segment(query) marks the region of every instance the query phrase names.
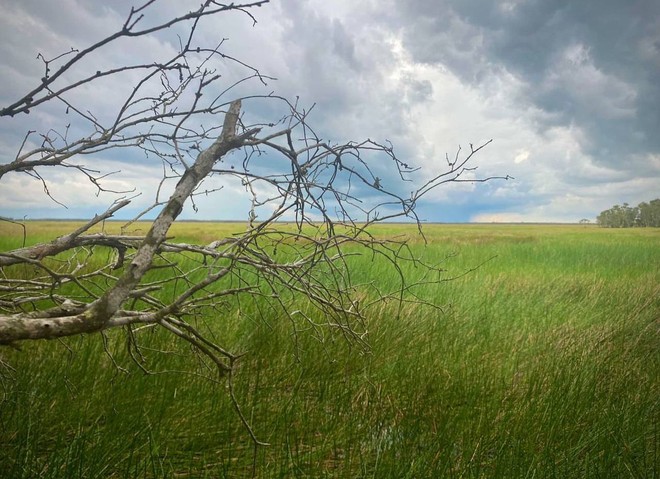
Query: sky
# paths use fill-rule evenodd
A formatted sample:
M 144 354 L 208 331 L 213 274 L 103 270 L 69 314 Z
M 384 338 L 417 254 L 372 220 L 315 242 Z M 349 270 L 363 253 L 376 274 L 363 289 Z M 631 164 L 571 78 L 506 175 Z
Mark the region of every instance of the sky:
M 446 167 L 446 155 L 494 140 L 473 159 L 481 177 L 510 175 L 514 180 L 446 185 L 431 192 L 417 207 L 421 219 L 432 222 L 576 222 L 583 218 L 593 220 L 601 211 L 624 202 L 634 205 L 660 197 L 660 3 L 656 0 L 405 0 L 276 0 L 250 11 L 258 23 L 245 14 L 231 13 L 199 27 L 202 38 L 214 44 L 225 38 L 223 51 L 252 65 L 275 80 L 248 82 L 235 91 L 245 95 L 272 92 L 314 107 L 310 120 L 320 136 L 338 141 L 370 139 L 391 142 L 404 162 L 421 168 L 416 180 L 421 182 Z M 84 48 L 120 28 L 132 4 L 127 0 L 108 2 L 88 0 L 1 0 L 0 11 L 0 107 L 6 106 L 37 84 L 44 71 L 38 52 L 49 58 L 74 48 Z M 48 198 L 41 183 L 24 174 L 10 173 L 0 179 L 0 216 L 14 218 L 85 218 L 104 211 L 118 194 L 96 194 L 94 186 L 69 170 L 43 171 L 51 194 L 62 206 Z M 117 190 L 134 188 L 141 194 L 126 215 L 153 201 L 162 175 L 162 164 L 145 160 L 143 153 L 122 150 L 85 159 L 103 172 L 120 171 L 109 180 Z M 0 119 L 0 165 L 14 160 L 27 130 L 61 128 L 66 121 L 60 110 L 46 108 L 33 114 Z M 222 185 L 225 190 L 196 200 L 197 212 L 188 205 L 183 217 L 198 220 L 245 220 L 249 210 L 249 194 L 239 186 Z M 174 51 L 177 36 L 165 34 L 107 52 L 108 57 L 97 60 L 131 63 Z M 101 85 L 92 91 L 82 89 L 77 99 L 101 118 L 117 107 L 112 85 Z M 157 1 L 146 21 L 197 8 L 199 1 Z M 276 113 L 267 106 L 254 101 L 246 107 L 254 117 L 265 118 Z M 220 67 L 228 82 L 244 73 L 234 63 Z M 379 171 L 384 185 L 395 182 L 396 170 Z

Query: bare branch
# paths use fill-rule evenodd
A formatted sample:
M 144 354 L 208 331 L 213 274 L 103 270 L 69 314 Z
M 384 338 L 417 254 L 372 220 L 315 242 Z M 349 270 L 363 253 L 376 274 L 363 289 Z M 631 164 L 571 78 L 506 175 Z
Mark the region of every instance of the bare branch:
M 29 237 L 23 225 L 23 246 L 0 254 L 0 345 L 13 345 L 24 340 L 51 339 L 89 333 L 109 334 L 110 328 L 124 331 L 130 358 L 147 374 L 138 332 L 142 328 L 159 328 L 192 346 L 210 376 L 225 375 L 233 404 L 255 445 L 261 445 L 241 410 L 231 382 L 240 355 L 214 337 L 214 327 L 247 301 L 266 305 L 294 324 L 303 324 L 319 337 L 328 328 L 360 347 L 367 347 L 365 320 L 371 310 L 382 303 L 398 303 L 400 313 L 406 305 L 438 307 L 434 300 L 418 292 L 446 282 L 441 265 L 426 263 L 416 256 L 405 238 L 383 239 L 371 233 L 371 225 L 388 220 L 408 220 L 422 231 L 415 207 L 434 189 L 451 182 L 484 182 L 498 177 L 476 178 L 473 159 L 490 141 L 462 153 L 460 147 L 453 158 L 446 157 L 447 170 L 432 173 L 420 186 L 411 182 L 418 169 L 398 157 L 391 143 L 369 139 L 333 144 L 316 133 L 309 120 L 311 111 L 276 95 L 233 96 L 236 86 L 245 82 L 270 80 L 255 68 L 221 51 L 224 38 L 209 46 L 194 46 L 196 30 L 202 20 L 236 10 L 256 21 L 249 9 L 266 4 L 267 0 L 227 5 L 207 0 L 197 10 L 147 26 L 154 0 L 132 8 L 118 31 L 84 49 L 73 49 L 51 59 L 40 56 L 46 70 L 40 84 L 0 111 L 0 116 L 11 116 L 57 104 L 69 118 L 60 129 L 29 130 L 16 149 L 15 158 L 0 165 L 0 180 L 7 174 L 26 174 L 42 183 L 45 195 L 56 201 L 44 171 L 54 170 L 85 177 L 99 192 L 114 193 L 117 199 L 107 210 L 66 234 L 46 243 L 27 246 Z M 202 245 L 171 238 L 171 229 L 188 201 L 200 194 L 212 194 L 221 188 L 203 183 L 215 176 L 243 187 L 251 202 L 244 231 Z M 125 212 L 133 199 L 109 183 L 108 176 L 122 173 L 98 159 L 112 151 L 139 152 L 133 157 L 163 165 L 156 198 L 125 224 L 119 235 L 97 229 L 121 210 Z M 189 33 L 179 36 L 179 50 L 163 60 L 116 67 L 102 67 L 94 73 L 76 77 L 73 69 L 94 61 L 100 50 L 118 41 L 160 33 L 175 25 L 186 25 Z M 109 78 L 119 84 L 134 74 L 132 82 L 116 99 L 116 110 L 106 117 L 77 102 L 74 92 Z M 386 287 L 375 278 L 357 281 L 351 265 L 354 256 L 367 254 L 387 267 L 395 285 Z M 286 113 L 275 121 L 249 124 L 250 104 L 257 102 L 284 108 Z M 230 62 L 245 70 L 245 78 L 222 85 L 216 62 Z M 157 214 L 145 233 L 130 235 L 130 229 L 149 213 Z M 383 180 L 383 164 L 396 173 Z M 419 276 L 410 278 L 406 266 L 414 267 Z M 106 340 L 104 347 L 115 362 Z

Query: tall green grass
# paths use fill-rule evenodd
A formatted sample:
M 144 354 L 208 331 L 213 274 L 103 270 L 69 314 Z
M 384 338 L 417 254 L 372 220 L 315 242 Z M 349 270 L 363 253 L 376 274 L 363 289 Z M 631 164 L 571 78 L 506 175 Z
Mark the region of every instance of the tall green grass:
M 658 437 L 660 357 L 660 230 L 609 230 L 573 226 L 449 225 L 425 227 L 428 243 L 425 247 L 409 226 L 383 225 L 374 231 L 381 236 L 410 235 L 414 254 L 446 267 L 445 278 L 457 278 L 419 291 L 443 310 L 407 305 L 401 312 L 392 304 L 375 304 L 365 325 L 370 348 L 360 347 L 327 330 L 315 335 L 258 302 L 227 311 L 224 317 L 205 318 L 216 337 L 235 351 L 244 352 L 234 380 L 240 405 L 259 438 L 271 446 L 254 449 L 229 399 L 226 382 L 205 379 L 206 370 L 187 346 L 150 327 L 139 332 L 148 370 L 169 372 L 146 375 L 129 359 L 122 334 L 109 333 L 106 348 L 100 335 L 22 345 L 22 351 L 0 349 L 0 469 L 0 477 L 16 478 L 255 477 L 470 478 L 511 477 L 546 478 L 659 477 L 660 456 Z M 187 224 L 174 233 L 183 241 L 209 241 L 231 233 L 232 225 Z M 356 281 L 393 281 L 385 264 L 368 257 L 351 258 Z M 28 225 L 28 242 L 55 236 L 58 229 L 42 223 Z M 0 247 L 7 249 L 17 242 L 16 234 L 0 224 Z

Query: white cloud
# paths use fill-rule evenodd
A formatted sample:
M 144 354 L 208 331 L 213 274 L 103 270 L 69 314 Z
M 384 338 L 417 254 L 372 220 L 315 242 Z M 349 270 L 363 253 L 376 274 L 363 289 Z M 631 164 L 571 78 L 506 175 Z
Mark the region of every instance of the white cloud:
M 516 154 L 514 158 L 514 163 L 519 164 L 523 162 L 528 160 L 530 156 L 530 152 L 528 150 L 524 149 L 519 149 L 516 153 Z

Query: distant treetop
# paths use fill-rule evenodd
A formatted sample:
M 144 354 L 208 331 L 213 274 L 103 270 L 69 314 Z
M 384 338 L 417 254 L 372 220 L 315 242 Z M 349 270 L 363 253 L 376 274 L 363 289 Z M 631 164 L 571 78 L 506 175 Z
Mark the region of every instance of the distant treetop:
M 616 205 L 609 209 L 601 212 L 598 216 L 596 221 L 600 226 L 617 228 L 634 227 L 660 227 L 660 199 L 655 199 L 647 203 L 643 202 L 634 208 L 625 203 L 622 206 Z

